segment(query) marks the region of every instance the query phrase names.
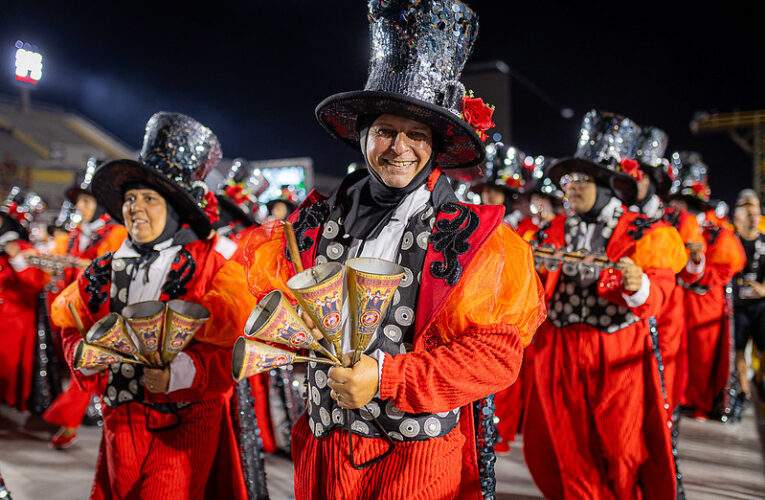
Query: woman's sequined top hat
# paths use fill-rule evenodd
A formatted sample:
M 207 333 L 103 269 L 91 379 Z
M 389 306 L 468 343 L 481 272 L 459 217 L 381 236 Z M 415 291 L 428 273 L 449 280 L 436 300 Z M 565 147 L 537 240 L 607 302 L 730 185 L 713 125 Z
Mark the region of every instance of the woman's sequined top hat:
M 219 162 L 222 156 L 220 142 L 211 130 L 190 117 L 179 113 L 158 112 L 148 120 L 139 160 L 123 159 L 107 162 L 95 170 L 92 183 L 92 191 L 98 201 L 115 220 L 122 223 L 123 189 L 131 184 L 144 184 L 161 193 L 174 207 L 184 222 L 188 223 L 201 239 L 207 238 L 211 230 L 211 224 L 203 206 L 207 201 L 207 189 L 203 181 L 206 176 Z
M 328 97 L 316 107 L 316 116 L 322 126 L 332 135 L 355 149 L 359 149 L 359 120 L 366 117 L 392 113 L 429 125 L 439 140 L 435 164 L 443 168 L 455 168 L 468 167 L 482 163 L 485 155 L 483 142 L 474 128 L 462 118 L 472 113 L 462 108 L 466 90 L 459 80 L 463 68 L 472 50 L 478 31 L 478 16 L 461 0 L 370 0 L 368 5 L 371 37 L 371 57 L 367 82 L 364 90 L 341 93 Z
M 44 212 L 47 207 L 41 197 L 31 190 L 17 186 L 13 186 L 10 190 L 0 209 L 0 213 L 5 214 L 23 239 L 27 239 L 27 231 L 29 230 L 30 224 L 36 217 Z
M 635 154 L 641 170 L 650 176 L 654 182 L 656 191 L 660 198 L 665 199 L 671 187 L 671 175 L 669 172 L 669 161 L 664 158 L 668 142 L 668 135 L 662 130 L 655 127 L 643 127 L 637 141 Z
M 635 149 L 640 127 L 630 119 L 613 113 L 592 110 L 585 115 L 581 125 L 577 150 L 573 157 L 565 158 L 552 165 L 548 173 L 551 180 L 560 187 L 560 178 L 567 173 L 578 172 L 591 176 L 598 182 L 610 186 L 623 203 L 630 205 L 634 203 L 637 192 L 637 186 L 635 178 L 640 169 L 635 159 Z
M 698 152 L 682 151 L 670 154 L 670 168 L 673 175 L 672 184 L 669 197 L 673 199 L 682 199 L 692 208 L 699 211 L 707 211 L 714 208 L 710 202 L 711 190 L 708 183 L 708 166 L 702 161 L 702 157 Z
M 68 200 L 72 203 L 77 203 L 77 197 L 81 194 L 93 195 L 91 188 L 92 181 L 94 173 L 98 166 L 104 163 L 93 156 L 87 160 L 85 169 L 78 172 L 76 175 L 74 183 L 66 190 L 65 195 Z
M 232 163 L 225 180 L 218 187 L 216 193 L 222 209 L 230 211 L 236 218 L 250 225 L 257 224 L 257 213 L 259 207 L 258 198 L 269 186 L 269 182 L 263 175 L 260 168 L 254 166 L 244 158 L 236 158 Z

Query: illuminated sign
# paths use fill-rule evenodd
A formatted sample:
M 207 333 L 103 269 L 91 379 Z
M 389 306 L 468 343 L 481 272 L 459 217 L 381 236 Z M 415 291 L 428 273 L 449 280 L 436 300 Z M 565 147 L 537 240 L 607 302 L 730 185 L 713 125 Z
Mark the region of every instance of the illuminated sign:
M 32 46 L 17 40 L 15 47 L 17 48 L 15 58 L 15 76 L 17 80 L 26 83 L 35 84 L 41 79 L 42 73 L 42 55 Z

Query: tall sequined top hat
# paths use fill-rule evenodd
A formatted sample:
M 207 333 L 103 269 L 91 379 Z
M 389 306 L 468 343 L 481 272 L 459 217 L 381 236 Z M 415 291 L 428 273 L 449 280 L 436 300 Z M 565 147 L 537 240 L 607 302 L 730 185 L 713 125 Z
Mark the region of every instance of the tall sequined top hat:
M 560 189 L 549 177 L 548 172 L 552 165 L 559 161 L 553 157 L 540 155 L 534 159 L 534 176 L 541 177 L 535 184 L 533 192 L 539 194 L 549 196 L 557 200 L 562 200 L 564 195 Z
M 551 167 L 548 173 L 551 180 L 559 186 L 561 177 L 567 173 L 578 172 L 589 175 L 598 181 L 611 187 L 623 203 L 630 205 L 634 203 L 637 192 L 637 186 L 635 178 L 639 173 L 639 167 L 635 159 L 635 150 L 637 138 L 641 128 L 631 120 L 613 113 L 592 110 L 585 115 L 581 126 L 577 150 L 573 157 L 561 159 Z
M 61 228 L 67 231 L 70 231 L 76 227 L 81 221 L 81 216 L 73 203 L 68 200 L 65 200 L 62 205 L 56 218 L 52 225 L 55 227 Z
M 217 187 L 217 195 L 223 209 L 228 210 L 238 218 L 252 226 L 257 223 L 256 217 L 259 206 L 258 198 L 269 186 L 269 182 L 263 175 L 260 168 L 255 167 L 244 158 L 236 158 L 232 163 L 225 180 Z
M 710 202 L 711 190 L 708 183 L 708 166 L 702 161 L 702 157 L 698 152 L 681 151 L 672 153 L 670 157 L 670 171 L 673 175 L 672 185 L 669 198 L 682 199 L 692 208 L 699 211 L 711 210 L 713 206 Z
M 203 180 L 221 159 L 222 153 L 219 140 L 211 130 L 190 117 L 179 113 L 160 112 L 153 115 L 147 123 L 141 152 L 138 160 L 122 159 L 108 162 L 97 168 L 93 176 L 92 189 L 95 197 L 115 220 L 122 223 L 123 188 L 135 183 L 147 185 L 161 193 L 174 207 L 184 222 L 188 223 L 201 239 L 207 238 L 211 229 L 211 223 L 204 209 L 212 194 L 208 192 Z
M 655 127 L 643 127 L 637 140 L 636 149 L 636 159 L 642 171 L 650 175 L 654 181 L 657 193 L 661 198 L 665 198 L 669 192 L 671 185 L 671 179 L 668 171 L 669 165 L 669 161 L 664 158 L 668 142 L 668 135 L 662 130 Z
M 24 230 L 28 230 L 31 222 L 39 215 L 45 211 L 46 206 L 42 198 L 33 191 L 17 186 L 13 186 L 10 190 L 2 206 L 0 206 L 0 212 L 9 216 L 12 221 L 20 225 Z
M 91 188 L 91 185 L 94 173 L 97 167 L 103 163 L 93 156 L 87 160 L 85 169 L 78 172 L 76 175 L 74 183 L 66 190 L 65 195 L 68 200 L 73 203 L 77 203 L 77 197 L 81 194 L 93 195 Z
M 528 175 L 524 176 L 524 165 L 527 157 L 525 153 L 515 147 L 507 146 L 500 142 L 486 145 L 486 160 L 483 166 L 485 174 L 482 179 L 472 185 L 471 190 L 478 194 L 488 187 L 493 187 L 502 190 L 508 198 L 514 198 L 525 191 Z
M 316 107 L 316 118 L 329 133 L 355 149 L 359 149 L 359 119 L 386 114 L 395 114 L 423 123 L 431 127 L 439 143 L 434 163 L 442 168 L 469 167 L 483 162 L 485 153 L 481 138 L 491 115 L 483 105 L 465 96 L 465 88 L 459 81 L 462 70 L 472 50 L 478 31 L 478 16 L 461 0 L 369 0 L 368 6 L 372 47 L 368 78 L 364 90 L 341 93 L 328 97 Z M 462 117 L 469 119 L 473 126 Z

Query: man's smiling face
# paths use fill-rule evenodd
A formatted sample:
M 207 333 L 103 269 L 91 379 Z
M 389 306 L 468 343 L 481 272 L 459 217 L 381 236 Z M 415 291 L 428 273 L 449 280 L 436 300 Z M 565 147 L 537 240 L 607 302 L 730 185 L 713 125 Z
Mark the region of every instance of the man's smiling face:
M 380 116 L 374 121 L 369 130 L 366 147 L 366 155 L 370 166 L 387 186 L 399 188 L 407 186 L 412 180 L 426 165 L 431 157 L 433 137 L 430 127 L 419 122 L 396 115 L 385 114 Z

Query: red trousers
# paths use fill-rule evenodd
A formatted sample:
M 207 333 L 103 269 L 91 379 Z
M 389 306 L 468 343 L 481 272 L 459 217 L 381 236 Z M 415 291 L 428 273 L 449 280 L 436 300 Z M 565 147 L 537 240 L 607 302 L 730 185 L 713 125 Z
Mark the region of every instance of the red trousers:
M 533 479 L 547 499 L 606 499 L 610 500 L 651 499 L 661 500 L 675 498 L 675 482 L 667 414 L 664 410 L 657 364 L 652 352 L 646 321 L 641 321 L 610 335 L 581 324 L 558 329 L 547 322 L 538 330 L 532 345 L 531 363 L 526 367 L 533 370 L 532 385 L 525 403 L 524 432 L 524 455 Z
M 679 403 L 688 381 L 686 343 L 684 339 L 686 330 L 685 323 L 684 288 L 678 285 L 673 290 L 671 295 L 665 302 L 664 308 L 657 318 L 657 326 L 660 350 L 664 366 L 664 380 L 667 400 L 670 414 Z
M 176 499 L 180 500 L 205 498 L 205 491 L 218 447 L 222 421 L 226 405 L 221 397 L 196 403 L 179 411 L 180 425 L 176 428 L 154 432 L 147 430 L 147 408 L 137 403 L 124 404 L 114 409 L 104 407 L 104 428 L 96 471 L 96 478 L 91 495 L 91 499 Z M 172 423 L 174 416 L 161 416 L 153 411 L 152 426 Z
M 72 380 L 67 390 L 62 393 L 56 398 L 51 406 L 43 413 L 43 418 L 50 423 L 62 427 L 76 428 L 80 426 L 88 406 L 91 399 L 91 393 L 80 388 L 74 380 Z
M 292 453 L 294 465 L 295 499 L 348 499 L 361 500 L 384 499 L 388 500 L 405 499 L 458 499 L 462 471 L 463 451 L 466 441 L 459 426 L 442 438 L 396 444 L 394 452 L 379 463 L 363 470 L 357 470 L 352 467 L 348 457 L 349 452 L 348 437 L 346 430 L 336 429 L 322 439 L 317 439 L 311 434 L 305 413 L 292 430 Z M 354 460 L 359 463 L 372 459 L 387 450 L 387 442 L 381 439 L 354 436 Z
M 724 291 L 722 287 L 713 287 L 705 294 L 701 295 L 687 291 L 685 296 L 688 336 L 688 369 L 689 377 L 684 404 L 702 412 L 712 412 L 714 405 L 714 398 L 725 386 L 729 375 L 730 337 L 730 329 L 726 314 Z

